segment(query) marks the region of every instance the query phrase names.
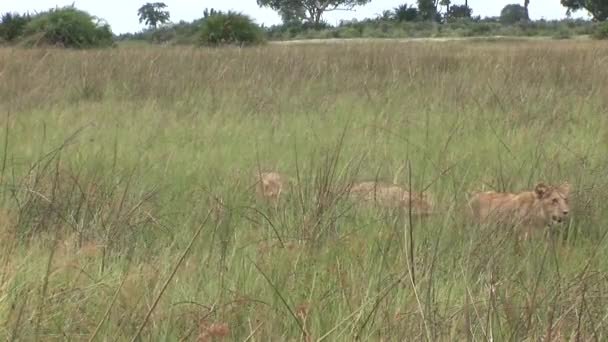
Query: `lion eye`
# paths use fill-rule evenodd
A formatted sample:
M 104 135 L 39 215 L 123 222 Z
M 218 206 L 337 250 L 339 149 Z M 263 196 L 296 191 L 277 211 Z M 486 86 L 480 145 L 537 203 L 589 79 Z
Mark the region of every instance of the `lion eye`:
M 553 204 L 557 204 L 558 203 L 558 199 L 555 198 L 552 200 Z

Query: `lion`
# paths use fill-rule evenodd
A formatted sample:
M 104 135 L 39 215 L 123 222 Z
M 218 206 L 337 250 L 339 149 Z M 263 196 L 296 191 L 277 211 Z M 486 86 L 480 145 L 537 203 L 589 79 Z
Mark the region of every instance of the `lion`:
M 433 209 L 433 200 L 430 194 L 422 192 L 410 192 L 398 185 L 371 181 L 367 181 L 354 184 L 350 189 L 349 193 L 349 197 L 354 200 L 361 203 L 373 203 L 386 208 L 409 208 L 411 203 L 412 214 L 423 215 L 428 215 L 432 213 Z
M 269 200 L 273 203 L 278 203 L 281 196 L 285 191 L 286 180 L 287 181 L 285 176 L 275 171 L 269 172 L 256 172 L 256 194 L 261 197 Z
M 566 181 L 558 186 L 547 185 L 541 182 L 535 186 L 534 191 L 525 191 L 518 193 L 502 193 L 491 191 L 474 193 L 468 204 L 473 220 L 478 223 L 489 223 L 489 222 L 518 224 L 526 230 L 525 239 L 531 234 L 532 230 L 562 223 L 568 216 L 569 210 L 568 197 L 570 190 L 570 186 Z

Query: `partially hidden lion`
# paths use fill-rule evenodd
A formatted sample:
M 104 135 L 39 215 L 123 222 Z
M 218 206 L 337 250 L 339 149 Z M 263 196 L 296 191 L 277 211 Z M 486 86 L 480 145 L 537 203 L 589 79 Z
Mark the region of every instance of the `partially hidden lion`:
M 370 181 L 354 183 L 349 192 L 349 197 L 358 202 L 366 204 L 375 204 L 381 207 L 390 208 L 403 208 L 408 209 L 411 205 L 412 213 L 418 215 L 430 215 L 433 211 L 433 198 L 429 193 L 419 192 L 409 192 L 399 185 Z
M 256 194 L 261 197 L 271 201 L 271 202 L 276 204 L 279 200 L 281 195 L 285 192 L 285 188 L 287 183 L 286 177 L 278 172 L 274 171 L 268 172 L 256 172 Z
M 570 186 L 566 181 L 558 186 L 547 185 L 541 182 L 536 185 L 533 191 L 525 191 L 517 193 L 503 193 L 491 191 L 474 193 L 468 204 L 473 220 L 478 223 L 509 223 L 520 226 L 525 229 L 525 239 L 531 234 L 533 229 L 542 228 L 559 224 L 567 218 L 569 211 L 568 197 L 570 190 Z

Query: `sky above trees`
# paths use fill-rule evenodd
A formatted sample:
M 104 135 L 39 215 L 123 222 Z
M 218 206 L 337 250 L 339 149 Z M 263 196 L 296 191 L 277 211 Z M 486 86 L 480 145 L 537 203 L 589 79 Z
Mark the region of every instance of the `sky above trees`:
M 151 0 L 75 0 L 2 0 L 0 7 L 0 13 L 11 12 L 42 11 L 53 7 L 71 5 L 74 1 L 77 8 L 87 11 L 93 15 L 106 19 L 115 33 L 135 32 L 143 29 L 144 25 L 139 23 L 137 11 L 142 5 Z M 202 17 L 204 8 L 213 8 L 221 10 L 237 10 L 249 15 L 259 24 L 271 25 L 281 23 L 280 17 L 273 10 L 266 8 L 259 8 L 255 0 L 162 0 L 167 4 L 173 23 L 182 20 L 190 21 Z M 415 5 L 416 0 L 372 0 L 370 4 L 362 7 L 358 7 L 353 11 L 338 11 L 325 14 L 324 19 L 329 23 L 335 25 L 342 19 L 349 20 L 355 18 L 360 19 L 374 17 L 384 10 L 393 8 L 403 3 Z M 559 19 L 565 17 L 566 8 L 562 7 L 559 0 L 530 0 L 529 12 L 531 19 Z M 512 3 L 523 3 L 523 1 L 511 0 L 468 0 L 469 5 L 473 10 L 473 15 L 490 16 L 498 16 L 505 5 Z M 582 11 L 572 16 L 588 18 L 586 12 Z M 462 4 L 465 0 L 453 0 L 453 4 Z

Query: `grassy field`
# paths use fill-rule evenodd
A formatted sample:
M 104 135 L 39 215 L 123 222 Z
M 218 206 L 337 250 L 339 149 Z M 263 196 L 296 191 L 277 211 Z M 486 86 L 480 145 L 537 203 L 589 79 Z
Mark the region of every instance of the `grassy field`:
M 458 340 L 534 341 L 605 340 L 608 336 L 608 244 L 606 238 L 608 199 L 608 45 L 590 41 L 474 42 L 456 41 L 269 46 L 249 49 L 216 49 L 133 47 L 87 51 L 0 49 L 1 194 L 0 201 L 0 337 L 7 340 L 247 341 Z M 532 188 L 538 180 L 556 184 L 565 179 L 573 185 L 571 219 L 543 239 L 542 233 L 522 243 L 509 228 L 472 226 L 462 213 L 468 192 L 485 188 L 514 191 Z M 377 178 L 432 192 L 440 213 L 430 218 L 409 220 L 407 213 L 356 207 L 342 194 L 347 182 Z M 278 170 L 293 177 L 288 194 L 276 209 L 255 197 L 252 187 L 256 169 Z

